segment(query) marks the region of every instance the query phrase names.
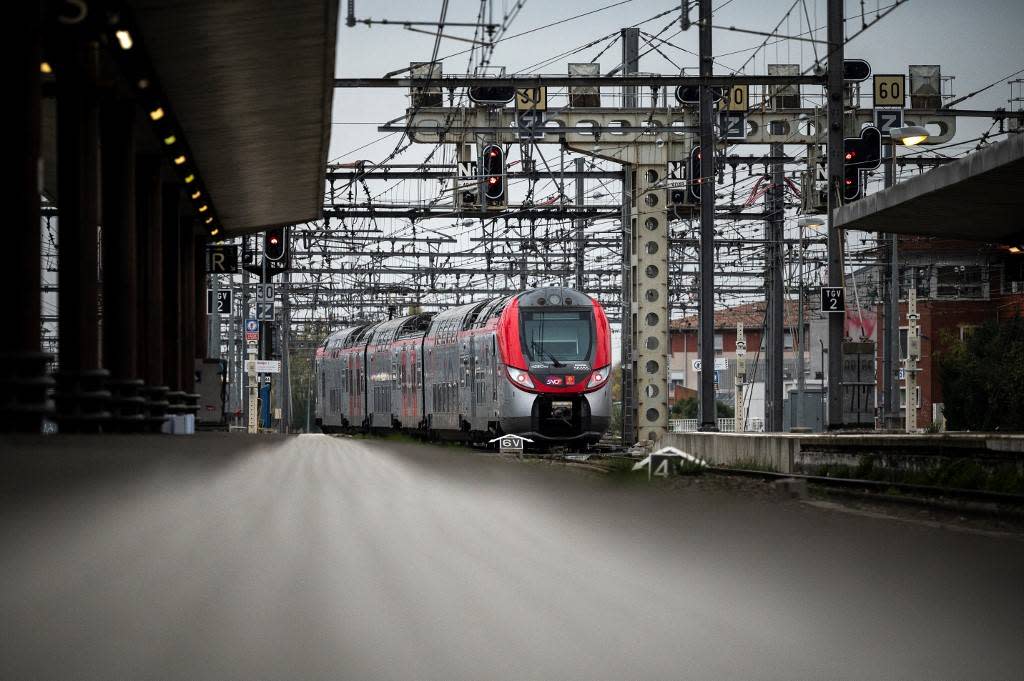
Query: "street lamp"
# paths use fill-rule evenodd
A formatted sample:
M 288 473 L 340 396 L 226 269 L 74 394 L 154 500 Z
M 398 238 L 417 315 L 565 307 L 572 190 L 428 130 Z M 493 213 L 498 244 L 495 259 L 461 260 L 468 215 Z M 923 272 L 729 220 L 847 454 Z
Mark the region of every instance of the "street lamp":
M 925 126 L 911 125 L 909 126 L 891 128 L 889 132 L 892 139 L 900 142 L 906 146 L 913 146 L 921 143 L 928 139 L 929 134 Z
M 824 215 L 820 214 L 813 214 L 800 217 L 797 222 L 797 223 L 801 231 L 801 243 L 802 241 L 802 234 L 805 229 L 819 229 L 825 226 L 825 222 Z
M 890 128 L 889 133 L 892 142 L 889 152 L 888 164 L 886 169 L 885 184 L 886 187 L 892 186 L 897 160 L 896 142 L 902 143 L 905 146 L 914 146 L 923 142 L 929 138 L 928 130 L 924 126 L 914 125 Z
M 885 306 L 884 334 L 886 347 L 883 357 L 883 419 L 891 423 L 896 421 L 899 408 L 899 391 L 896 371 L 899 355 L 897 311 L 899 304 L 898 234 L 892 233 L 889 238 L 889 268 L 888 287 Z M 913 146 L 924 142 L 930 135 L 924 126 L 908 125 L 889 129 L 891 144 L 887 146 L 888 157 L 886 158 L 884 183 L 886 188 L 894 186 L 897 160 L 897 144 L 901 143 L 905 146 Z

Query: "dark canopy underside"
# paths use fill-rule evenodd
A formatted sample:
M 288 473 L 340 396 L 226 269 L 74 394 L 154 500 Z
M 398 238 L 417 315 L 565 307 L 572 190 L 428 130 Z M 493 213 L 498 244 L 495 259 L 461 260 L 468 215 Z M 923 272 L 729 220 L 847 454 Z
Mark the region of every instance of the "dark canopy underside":
M 191 0 L 138 0 L 131 3 L 151 59 L 183 129 L 226 232 L 238 234 L 319 217 L 323 198 L 323 176 L 330 135 L 336 34 L 337 0 L 291 0 L 287 2 L 254 2 Z
M 1010 138 L 843 207 L 836 212 L 836 223 L 840 228 L 942 237 L 1015 245 L 1024 244 L 1024 134 L 1011 134 Z

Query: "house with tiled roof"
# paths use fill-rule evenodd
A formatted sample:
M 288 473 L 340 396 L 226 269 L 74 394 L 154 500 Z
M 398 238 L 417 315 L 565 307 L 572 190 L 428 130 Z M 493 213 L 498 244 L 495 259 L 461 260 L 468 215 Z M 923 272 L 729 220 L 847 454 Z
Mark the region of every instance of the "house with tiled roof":
M 747 379 L 743 411 L 748 419 L 764 418 L 765 336 L 766 302 L 758 301 L 715 310 L 715 325 L 714 344 L 716 361 L 717 399 L 735 406 L 735 393 L 737 324 L 742 323 L 746 343 Z M 797 300 L 785 300 L 783 319 L 784 329 L 783 394 L 796 387 L 798 355 L 801 340 L 803 340 L 805 387 L 811 395 L 810 400 L 819 399 L 822 380 L 822 361 L 818 339 L 827 337 L 826 319 L 815 309 L 814 301 L 804 300 L 803 333 L 798 332 L 800 315 Z M 698 317 L 693 315 L 673 320 L 670 324 L 670 387 L 676 393 L 697 389 L 700 375 L 696 368 L 699 364 Z M 819 412 L 806 414 L 805 422 L 813 427 Z

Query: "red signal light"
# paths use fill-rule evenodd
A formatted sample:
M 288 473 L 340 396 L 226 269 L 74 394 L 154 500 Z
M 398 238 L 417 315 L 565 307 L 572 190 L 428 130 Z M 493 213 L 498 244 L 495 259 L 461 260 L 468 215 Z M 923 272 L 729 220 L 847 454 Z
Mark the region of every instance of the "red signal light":
M 274 228 L 267 231 L 264 236 L 263 247 L 264 256 L 268 259 L 274 261 L 280 261 L 285 259 L 286 244 L 284 228 Z
M 845 155 L 845 160 L 849 161 L 855 158 L 856 156 L 856 152 L 854 151 L 847 151 Z
M 505 154 L 498 144 L 490 144 L 482 150 L 482 174 L 485 179 L 484 188 L 484 198 L 492 205 L 496 205 L 505 195 Z

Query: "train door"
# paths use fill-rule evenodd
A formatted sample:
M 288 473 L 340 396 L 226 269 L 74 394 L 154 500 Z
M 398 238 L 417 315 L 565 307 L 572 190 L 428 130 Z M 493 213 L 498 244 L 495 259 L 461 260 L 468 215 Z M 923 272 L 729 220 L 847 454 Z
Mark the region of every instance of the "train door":
M 387 426 L 390 426 L 394 420 L 395 416 L 394 392 L 398 385 L 399 363 L 399 349 L 394 347 L 390 353 L 390 371 L 388 377 L 387 401 L 388 403 L 385 412 L 388 418 Z
M 499 375 L 499 365 L 496 344 L 496 334 L 493 332 L 490 338 L 491 344 L 491 351 L 489 371 L 490 381 L 492 409 L 496 408 L 497 398 L 497 390 Z
M 457 342 L 458 362 L 458 390 L 459 402 L 457 410 L 460 415 L 469 416 L 472 400 L 470 395 L 471 391 L 471 382 L 470 363 L 469 342 L 469 338 L 462 338 Z
M 321 419 L 321 423 L 326 415 L 326 411 L 325 407 L 327 406 L 326 391 L 326 363 L 321 359 L 319 362 L 320 397 L 317 404 L 317 414 Z
M 421 338 L 417 347 L 415 372 L 416 370 L 416 416 L 418 421 L 422 422 L 425 415 L 426 415 L 427 395 L 424 378 L 426 369 L 425 365 L 426 357 L 424 357 L 426 340 Z
M 345 362 L 347 369 L 347 374 L 348 378 L 346 382 L 345 399 L 346 408 L 345 411 L 345 417 L 350 426 L 355 423 L 357 407 L 358 396 L 356 388 L 357 380 L 357 360 L 355 352 L 348 350 L 345 354 Z
M 469 400 L 468 411 L 468 415 L 471 422 L 475 422 L 477 411 L 478 396 L 476 376 L 476 370 L 477 364 L 475 352 L 476 348 L 475 336 L 470 335 L 468 339 L 468 365 L 467 377 L 469 384 L 467 394 Z
M 384 408 L 384 399 L 386 367 L 389 357 L 374 348 L 370 357 L 370 378 L 369 382 L 372 391 L 369 418 L 372 427 L 380 427 L 380 416 Z
M 370 347 L 369 342 L 364 344 L 359 352 L 359 356 L 362 360 L 362 365 L 361 369 L 362 379 L 359 383 L 359 387 L 362 391 L 362 421 L 366 422 L 367 419 L 370 415 L 370 392 L 372 388 L 370 384 L 370 377 L 373 376 L 373 369 L 370 364 Z
M 347 390 L 348 382 L 348 359 L 343 351 L 339 351 L 340 355 L 339 360 L 339 400 L 338 409 L 339 423 L 343 424 L 347 415 L 347 406 L 348 394 Z
M 422 414 L 420 407 L 421 391 L 421 369 L 420 365 L 422 350 L 422 339 L 418 339 L 411 347 L 410 356 L 411 356 L 410 367 L 410 409 L 413 419 L 410 425 L 416 427 Z
M 489 343 L 485 335 L 475 334 L 473 338 L 473 353 L 474 363 L 473 369 L 474 393 L 474 407 L 473 416 L 474 430 L 485 430 L 487 425 L 488 404 L 490 399 L 489 386 L 486 380 L 488 363 Z
M 398 389 L 397 391 L 398 403 L 396 410 L 401 423 L 407 415 L 406 391 L 407 369 L 407 351 L 404 345 L 397 351 L 398 363 L 398 368 L 396 384 Z

